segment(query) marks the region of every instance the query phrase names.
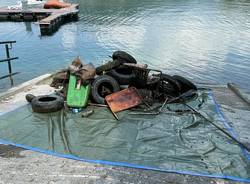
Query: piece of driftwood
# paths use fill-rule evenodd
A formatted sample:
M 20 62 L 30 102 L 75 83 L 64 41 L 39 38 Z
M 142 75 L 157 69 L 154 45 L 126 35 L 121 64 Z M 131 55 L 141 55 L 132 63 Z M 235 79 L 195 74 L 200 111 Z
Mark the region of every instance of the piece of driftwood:
M 230 90 L 232 91 L 240 98 L 247 104 L 250 106 L 250 99 L 245 96 L 238 88 L 236 85 L 237 84 L 232 83 L 228 83 L 227 85 Z

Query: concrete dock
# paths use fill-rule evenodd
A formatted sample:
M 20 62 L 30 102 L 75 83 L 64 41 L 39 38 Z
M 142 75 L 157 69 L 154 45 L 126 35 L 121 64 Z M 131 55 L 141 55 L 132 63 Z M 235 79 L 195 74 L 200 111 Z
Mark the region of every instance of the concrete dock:
M 12 9 L 8 7 L 0 7 L 0 21 L 37 21 L 40 27 L 41 33 L 43 35 L 51 34 L 52 33 L 56 31 L 63 23 L 74 20 L 77 20 L 78 16 L 79 9 L 79 5 L 77 4 L 72 4 L 70 7 L 58 9 L 45 9 L 40 7 L 30 8 L 26 10 L 15 8 Z
M 122 167 L 101 165 L 82 162 L 69 159 L 61 158 L 43 154 L 7 145 L 0 145 L 0 183 L 111 183 L 120 183 L 136 183 L 155 184 L 162 183 L 179 184 L 183 183 L 208 184 L 235 184 L 241 183 L 227 180 L 188 175 L 170 173 L 155 171 Z M 249 142 L 249 131 L 250 111 L 249 106 L 225 86 L 211 85 L 203 85 L 200 87 L 211 88 L 220 107 L 233 128 L 239 136 L 239 139 L 244 142 Z M 48 85 L 51 81 L 51 75 L 46 74 L 9 90 L 7 92 L 0 94 L 0 113 L 6 113 L 27 103 L 24 96 L 29 92 L 36 95 L 52 93 L 55 90 Z

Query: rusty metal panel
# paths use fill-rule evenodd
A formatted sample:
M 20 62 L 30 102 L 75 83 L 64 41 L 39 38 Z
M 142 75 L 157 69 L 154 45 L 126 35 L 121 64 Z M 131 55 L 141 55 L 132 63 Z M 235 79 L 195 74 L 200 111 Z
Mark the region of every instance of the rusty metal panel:
M 142 103 L 142 100 L 136 88 L 132 87 L 125 89 L 121 91 L 114 93 L 105 97 L 105 99 L 110 108 L 113 113 L 117 112 L 131 108 L 136 106 Z

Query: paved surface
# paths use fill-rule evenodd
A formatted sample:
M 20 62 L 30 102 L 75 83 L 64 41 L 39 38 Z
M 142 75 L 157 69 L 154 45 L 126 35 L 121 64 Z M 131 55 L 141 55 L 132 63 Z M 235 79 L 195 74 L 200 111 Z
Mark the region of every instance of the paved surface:
M 67 159 L 51 156 L 7 145 L 0 145 L 0 183 L 61 183 L 65 184 L 70 183 L 85 183 L 89 184 L 96 183 L 107 183 L 142 184 L 154 184 L 158 183 L 179 184 L 184 183 L 193 184 L 213 184 L 211 183 L 223 184 L 240 183 L 227 180 L 193 176 L 146 170 L 121 167 L 116 167 L 93 164 Z M 217 100 L 221 105 L 222 109 L 229 120 L 240 136 L 242 141 L 249 142 L 250 133 L 245 130 L 249 130 L 250 114 L 249 107 L 230 91 L 224 87 L 213 87 L 214 92 Z M 45 84 L 34 85 L 32 84 L 33 87 L 27 88 L 17 94 L 10 96 L 6 99 L 2 98 L 2 102 L 0 104 L 0 111 L 15 101 L 15 104 L 19 105 L 23 103 L 24 95 L 27 93 L 47 92 L 53 90 Z
M 0 183 L 59 183 L 66 184 L 75 183 L 100 184 L 106 183 L 119 184 L 123 183 L 126 184 L 156 184 L 160 183 L 177 184 L 185 183 L 190 184 L 192 183 L 197 184 L 210 184 L 214 183 L 221 184 L 237 183 L 229 181 L 214 179 L 203 177 L 198 177 L 187 175 L 174 174 L 162 172 L 121 167 L 115 167 L 92 164 L 61 158 L 51 156 L 21 149 L 10 146 L 0 145 Z

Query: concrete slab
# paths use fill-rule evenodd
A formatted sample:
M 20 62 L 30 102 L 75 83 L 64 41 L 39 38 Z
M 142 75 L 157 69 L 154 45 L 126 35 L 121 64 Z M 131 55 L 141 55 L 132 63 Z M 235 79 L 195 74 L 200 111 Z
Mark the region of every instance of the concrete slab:
M 170 184 L 180 184 L 184 183 L 191 184 L 225 184 L 240 183 L 218 179 L 202 177 L 197 177 L 189 175 L 184 175 L 169 173 L 146 170 L 128 168 L 124 167 L 116 167 L 85 163 L 68 159 L 60 158 L 38 153 L 30 151 L 23 151 L 16 149 L 12 155 L 9 151 L 8 156 L 0 156 L 0 183 L 56 183 L 69 184 L 73 183 L 90 184 L 155 184 L 163 183 Z
M 26 94 L 30 93 L 34 95 L 42 95 L 49 94 L 53 93 L 55 89 L 49 86 L 49 84 L 41 84 L 42 81 L 50 80 L 49 79 L 51 76 L 51 74 L 46 74 L 44 75 L 24 83 L 16 87 L 12 88 L 6 92 L 0 94 L 0 115 L 2 115 L 10 111 L 14 111 L 13 110 L 26 104 L 27 102 L 25 98 Z

